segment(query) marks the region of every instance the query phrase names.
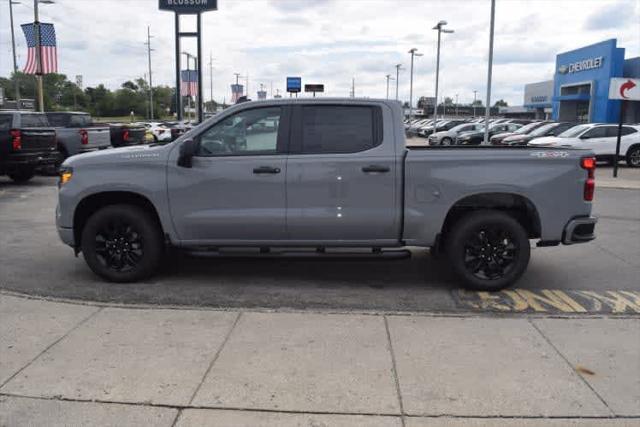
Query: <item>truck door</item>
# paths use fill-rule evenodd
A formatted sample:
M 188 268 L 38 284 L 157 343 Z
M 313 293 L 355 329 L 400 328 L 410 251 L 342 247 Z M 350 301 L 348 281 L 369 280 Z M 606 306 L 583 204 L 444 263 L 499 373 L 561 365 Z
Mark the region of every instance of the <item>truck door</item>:
M 375 104 L 353 104 L 345 105 L 310 104 L 295 106 L 293 110 L 291 143 L 287 166 L 287 227 L 289 238 L 294 241 L 337 242 L 342 244 L 376 242 L 381 245 L 397 243 L 400 233 L 400 211 L 401 201 L 399 188 L 401 168 L 397 164 L 393 126 L 384 127 L 382 123 L 394 123 L 391 110 Z
M 195 137 L 199 143 L 198 150 L 190 168 L 179 167 L 176 163 L 180 147 L 173 150 L 168 167 L 168 190 L 170 207 L 174 225 L 181 240 L 197 242 L 237 242 L 247 244 L 252 241 L 260 242 L 285 239 L 286 204 L 285 199 L 286 147 L 289 132 L 287 123 L 288 107 L 271 106 L 243 110 L 218 122 Z

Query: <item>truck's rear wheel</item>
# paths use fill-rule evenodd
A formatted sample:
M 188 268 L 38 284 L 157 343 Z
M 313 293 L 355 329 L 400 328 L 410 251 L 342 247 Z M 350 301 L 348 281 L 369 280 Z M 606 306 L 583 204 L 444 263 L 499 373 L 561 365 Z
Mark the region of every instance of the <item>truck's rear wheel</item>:
M 445 243 L 448 257 L 455 274 L 464 282 L 465 287 L 476 290 L 489 291 L 496 291 L 511 285 L 519 279 L 526 269 L 530 256 L 530 248 L 527 232 L 517 220 L 505 213 L 497 211 L 477 211 L 467 215 L 456 222 Z
M 128 205 L 111 205 L 98 210 L 88 220 L 81 235 L 81 247 L 85 260 L 93 272 L 109 281 L 118 282 L 131 282 L 151 276 L 159 266 L 163 251 L 162 235 L 154 219 L 139 207 Z
M 8 175 L 14 182 L 19 183 L 23 183 L 28 181 L 35 176 L 35 170 L 32 168 L 24 168 L 26 169 L 21 169 L 14 172 L 8 174 Z

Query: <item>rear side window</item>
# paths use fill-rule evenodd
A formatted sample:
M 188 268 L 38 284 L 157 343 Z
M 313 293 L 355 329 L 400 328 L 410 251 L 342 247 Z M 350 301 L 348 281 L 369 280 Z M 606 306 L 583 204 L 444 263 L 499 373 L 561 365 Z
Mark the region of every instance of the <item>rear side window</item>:
M 631 127 L 625 126 L 623 126 L 621 130 L 621 136 L 625 136 L 637 132 L 637 130 Z M 618 133 L 618 131 L 617 127 L 611 127 L 609 130 L 609 136 L 613 137 L 617 137 Z
M 40 127 L 49 127 L 48 120 L 44 114 L 21 114 L 21 128 Z
M 47 113 L 47 117 L 51 126 L 58 127 L 67 127 L 69 120 L 69 115 L 65 114 Z
M 13 115 L 11 114 L 0 114 L 0 130 L 8 130 L 12 128 L 13 119 Z
M 373 148 L 382 142 L 382 124 L 381 111 L 379 107 L 361 106 L 328 106 L 302 106 L 302 153 L 351 153 L 364 151 Z
M 70 116 L 70 117 L 68 126 L 73 128 L 86 127 L 90 126 L 92 125 L 92 121 L 90 116 L 88 115 L 74 114 Z

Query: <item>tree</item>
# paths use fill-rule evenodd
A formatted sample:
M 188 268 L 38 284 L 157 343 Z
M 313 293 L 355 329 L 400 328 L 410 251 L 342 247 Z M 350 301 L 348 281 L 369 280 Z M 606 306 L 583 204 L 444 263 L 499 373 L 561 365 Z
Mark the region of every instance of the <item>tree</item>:
M 494 103 L 494 107 L 508 107 L 508 103 L 502 99 L 499 100 Z
M 470 104 L 473 106 L 482 107 L 483 105 L 482 100 L 478 99 L 474 101 Z

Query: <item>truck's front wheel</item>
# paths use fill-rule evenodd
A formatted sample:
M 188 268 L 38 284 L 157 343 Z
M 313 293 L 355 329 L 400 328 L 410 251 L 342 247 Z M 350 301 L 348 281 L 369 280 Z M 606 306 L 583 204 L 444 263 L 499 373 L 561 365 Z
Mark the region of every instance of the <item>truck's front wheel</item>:
M 455 273 L 462 280 L 467 288 L 485 291 L 496 291 L 504 288 L 516 282 L 524 272 L 528 264 L 530 256 L 530 248 L 527 232 L 518 221 L 504 212 L 496 211 L 476 211 L 465 216 L 455 223 L 445 243 L 447 255 Z
M 133 282 L 150 276 L 158 269 L 161 259 L 163 250 L 162 235 L 154 219 L 146 212 L 137 206 L 125 205 L 111 205 L 98 210 L 88 220 L 83 230 L 81 238 L 81 247 L 85 260 L 93 272 L 109 281 L 118 282 Z

